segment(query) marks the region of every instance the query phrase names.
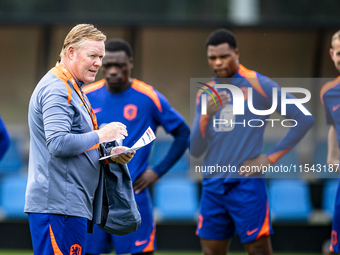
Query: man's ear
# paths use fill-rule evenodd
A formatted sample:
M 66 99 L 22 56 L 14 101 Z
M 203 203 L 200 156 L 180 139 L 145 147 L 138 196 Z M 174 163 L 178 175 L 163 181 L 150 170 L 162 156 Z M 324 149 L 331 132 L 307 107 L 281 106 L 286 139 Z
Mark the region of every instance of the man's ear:
M 237 47 L 234 51 L 235 53 L 236 58 L 239 59 L 239 52 Z
M 130 69 L 133 69 L 134 65 L 134 61 L 132 57 L 130 59 Z
M 333 56 L 334 52 L 333 48 L 330 48 L 329 51 L 331 59 L 334 61 L 334 54 Z
M 68 58 L 73 60 L 75 55 L 75 49 L 73 45 L 69 45 L 71 46 L 68 46 L 67 50 L 67 54 Z

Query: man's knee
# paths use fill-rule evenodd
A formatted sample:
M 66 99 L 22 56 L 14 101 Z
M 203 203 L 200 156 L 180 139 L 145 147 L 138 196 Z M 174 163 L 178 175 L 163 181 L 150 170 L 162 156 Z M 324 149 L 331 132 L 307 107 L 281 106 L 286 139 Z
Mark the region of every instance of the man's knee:
M 218 251 L 219 250 L 215 248 L 214 250 L 214 247 L 210 247 L 206 246 L 207 247 L 202 247 L 203 253 L 205 255 L 210 255 L 219 254 Z
M 154 254 L 153 250 L 152 252 L 140 253 L 135 253 L 131 255 L 153 255 Z
M 229 247 L 230 242 L 229 238 L 228 240 L 215 240 L 199 239 L 201 240 L 201 244 L 204 255 L 224 255 L 226 254 Z
M 271 253 L 266 249 L 265 249 L 262 247 L 255 247 L 254 249 L 250 249 L 248 252 L 248 255 L 270 255 L 273 253 Z
M 266 237 L 262 237 L 254 242 L 245 244 L 245 247 L 249 255 L 272 255 L 272 251 L 270 239 L 267 235 Z

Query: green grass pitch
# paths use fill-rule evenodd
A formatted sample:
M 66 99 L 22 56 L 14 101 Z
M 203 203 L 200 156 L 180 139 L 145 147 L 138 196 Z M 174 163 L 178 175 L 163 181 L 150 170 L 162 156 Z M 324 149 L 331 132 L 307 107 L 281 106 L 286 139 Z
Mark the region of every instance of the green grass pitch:
M 0 255 L 33 255 L 33 253 L 32 251 L 20 250 L 1 250 L 0 248 Z M 183 252 L 171 251 L 167 252 L 163 251 L 157 251 L 156 250 L 155 255 L 202 255 L 202 253 L 200 252 Z M 322 253 L 275 253 L 275 255 L 319 255 Z M 227 254 L 230 255 L 246 255 L 246 253 L 239 253 L 231 252 Z

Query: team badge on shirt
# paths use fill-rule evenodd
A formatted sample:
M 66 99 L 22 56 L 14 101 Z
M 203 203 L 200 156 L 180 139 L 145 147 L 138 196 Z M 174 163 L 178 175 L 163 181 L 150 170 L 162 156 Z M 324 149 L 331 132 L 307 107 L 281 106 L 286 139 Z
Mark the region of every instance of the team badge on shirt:
M 124 107 L 124 109 L 123 114 L 126 119 L 130 121 L 134 119 L 135 117 L 136 119 L 137 113 L 137 106 L 132 104 L 129 104 Z
M 331 241 L 333 246 L 335 246 L 337 243 L 338 242 L 337 237 L 337 233 L 334 229 L 331 234 Z
M 73 244 L 70 249 L 70 255 L 81 255 L 82 249 L 82 247 L 78 244 Z

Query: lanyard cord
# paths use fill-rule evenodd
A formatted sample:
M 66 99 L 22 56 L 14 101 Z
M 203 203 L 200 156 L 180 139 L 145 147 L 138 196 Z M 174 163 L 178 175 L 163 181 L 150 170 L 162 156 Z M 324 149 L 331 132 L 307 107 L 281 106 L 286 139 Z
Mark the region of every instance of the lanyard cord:
M 72 84 L 78 95 L 84 104 L 91 118 L 94 130 L 98 130 L 99 128 L 98 129 L 97 119 L 95 114 L 90 104 L 86 103 L 88 102 L 88 100 L 85 94 L 83 94 L 83 93 L 76 82 L 72 76 L 63 65 L 58 62 L 56 64 L 56 68 L 60 70 L 68 79 Z

